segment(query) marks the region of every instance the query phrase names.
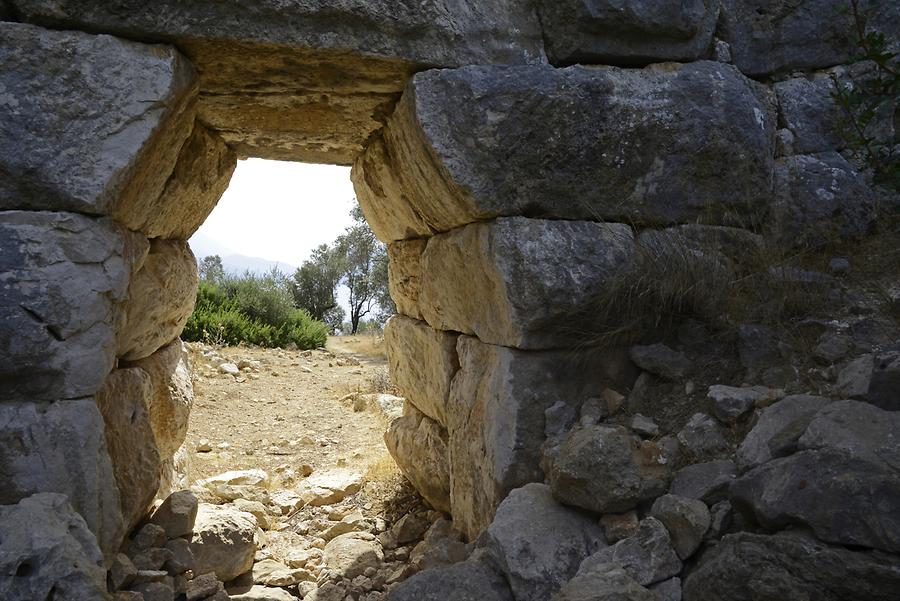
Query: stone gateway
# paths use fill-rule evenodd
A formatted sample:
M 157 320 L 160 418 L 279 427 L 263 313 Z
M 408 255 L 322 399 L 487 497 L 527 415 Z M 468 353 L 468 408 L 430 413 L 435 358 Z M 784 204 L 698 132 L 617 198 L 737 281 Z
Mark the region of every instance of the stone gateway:
M 389 584 L 388 600 L 526 600 L 895 599 L 900 587 L 900 439 L 896 361 L 879 359 L 871 393 L 802 398 L 784 379 L 784 341 L 738 338 L 741 357 L 765 357 L 730 384 L 755 384 L 750 400 L 720 422 L 710 416 L 704 388 L 694 409 L 684 414 L 654 392 L 694 390 L 697 365 L 672 348 L 644 366 L 628 348 L 633 340 L 605 336 L 610 325 L 634 319 L 652 270 L 702 272 L 707 281 L 737 281 L 755 249 L 853 242 L 870 233 L 882 207 L 900 203 L 849 160 L 835 124 L 834 86 L 869 71 L 857 65 L 852 22 L 839 0 L 553 0 L 297 0 L 0 0 L 0 598 L 11 600 L 228 599 L 220 583 L 252 568 L 254 521 L 246 511 L 228 516 L 241 530 L 219 533 L 215 507 L 191 506 L 190 524 L 174 535 L 147 521 L 154 498 L 169 493 L 193 401 L 190 373 L 179 336 L 192 310 L 198 283 L 197 262 L 186 242 L 215 207 L 241 157 L 351 165 L 354 188 L 370 226 L 389 247 L 391 293 L 400 312 L 385 327 L 390 369 L 407 407 L 386 433 L 386 445 L 409 480 L 470 541 L 462 561 Z M 872 31 L 900 40 L 900 3 L 862 0 Z M 766 276 L 830 293 L 832 277 L 784 266 Z M 350 538 L 377 563 L 383 559 L 381 543 L 355 532 L 334 538 L 325 555 Z M 384 597 L 341 596 L 329 582 L 305 599 L 371 601 Z M 899 100 L 877 134 L 898 142 Z M 883 358 L 900 349 L 854 341 L 853 352 Z M 193 581 L 185 559 L 176 571 L 160 569 L 178 553 L 192 554 Z M 134 568 L 129 557 L 164 557 L 155 569 Z M 679 330 L 679 341 L 706 325 L 692 321 Z M 206 538 L 232 545 L 211 550 Z M 806 323 L 822 335 L 827 322 Z

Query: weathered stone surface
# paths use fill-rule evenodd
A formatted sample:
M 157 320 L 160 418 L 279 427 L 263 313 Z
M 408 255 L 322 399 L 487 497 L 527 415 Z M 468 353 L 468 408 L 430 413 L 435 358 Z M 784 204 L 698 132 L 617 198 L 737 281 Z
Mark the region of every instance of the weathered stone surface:
M 410 562 L 421 570 L 449 565 L 466 560 L 470 554 L 466 544 L 462 540 L 462 534 L 454 529 L 452 522 L 443 518 L 438 518 L 428 529 L 422 541 L 415 546 L 410 554 Z
M 710 512 L 706 505 L 703 501 L 667 494 L 658 498 L 653 504 L 650 514 L 664 524 L 671 537 L 673 546 L 680 559 L 684 560 L 691 556 L 698 548 L 710 524 Z
M 115 33 L 129 38 L 163 40 L 176 44 L 199 69 L 201 94 L 199 110 L 202 121 L 218 131 L 240 154 L 312 162 L 351 163 L 380 124 L 414 69 L 481 64 L 518 64 L 541 61 L 543 57 L 540 27 L 530 6 L 508 0 L 489 4 L 435 0 L 408 6 L 391 2 L 321 1 L 288 4 L 267 0 L 229 4 L 207 1 L 187 4 L 172 0 L 151 8 L 134 0 L 127 0 L 114 7 L 105 2 L 16 0 L 15 5 L 24 20 L 55 26 Z
M 293 596 L 286 590 L 282 588 L 272 587 L 258 585 L 254 585 L 247 590 L 242 592 L 230 592 L 230 599 L 233 601 L 296 601 L 297 597 Z
M 697 413 L 692 416 L 681 430 L 676 435 L 677 441 L 684 451 L 693 459 L 707 459 L 720 456 L 730 450 L 730 446 L 724 436 L 724 428 L 712 417 L 703 413 Z
M 734 460 L 718 460 L 686 466 L 677 471 L 669 489 L 671 494 L 689 498 L 702 500 L 708 504 L 713 504 L 726 498 L 730 486 L 737 474 Z
M 798 78 L 777 82 L 773 87 L 778 99 L 779 107 L 779 124 L 790 131 L 792 135 L 792 152 L 798 154 L 809 154 L 837 150 L 846 146 L 837 125 L 841 113 L 833 97 L 836 88 L 831 73 L 817 73 L 810 77 Z
M 105 437 L 119 493 L 122 515 L 125 522 L 125 528 L 129 531 L 145 517 L 158 489 L 160 478 L 160 456 L 153 433 L 148 408 L 152 387 L 150 376 L 140 368 L 115 369 L 96 396 L 96 402 L 105 423 Z
M 682 587 L 681 578 L 674 577 L 651 586 L 650 590 L 655 594 L 658 601 L 682 601 Z
M 193 118 L 191 106 L 196 94 L 193 67 L 173 48 L 132 43 L 107 36 L 98 36 L 77 32 L 51 31 L 24 24 L 3 22 L 0 60 L 6 67 L 0 77 L 0 88 L 4 88 L 3 113 L 9 115 L 0 125 L 0 169 L 6 174 L 0 186 L 0 207 L 39 210 L 68 210 L 81 213 L 107 215 L 120 203 L 136 204 L 157 199 L 175 162 L 178 149 L 189 134 Z
M 642 369 L 669 380 L 677 380 L 683 377 L 690 366 L 690 361 L 683 353 L 676 351 L 661 343 L 647 345 L 638 345 L 631 347 L 629 354 L 632 360 Z
M 736 387 L 721 385 L 714 385 L 709 387 L 707 396 L 712 402 L 712 412 L 720 420 L 727 423 L 733 423 L 750 411 L 759 403 L 771 400 L 777 392 L 763 386 Z
M 187 361 L 187 354 L 180 339 L 176 339 L 146 358 L 128 363 L 129 366 L 138 367 L 150 376 L 152 384 L 152 395 L 149 401 L 149 411 L 152 429 L 162 458 L 172 458 L 184 441 L 188 428 L 188 419 L 194 399 L 190 370 Z
M 197 230 L 213 209 L 227 187 L 236 164 L 236 155 L 220 137 L 196 120 L 190 136 L 182 146 L 172 172 L 159 197 L 143 199 L 131 198 L 116 205 L 113 215 L 118 222 L 151 238 L 187 239 Z
M 734 64 L 746 74 L 755 76 L 794 69 L 822 68 L 848 62 L 859 52 L 853 41 L 855 26 L 849 13 L 838 12 L 847 5 L 840 0 L 810 0 L 800 3 L 794 3 L 783 0 L 723 0 L 720 37 L 730 45 Z M 863 1 L 860 8 L 868 15 L 867 23 L 876 31 L 896 32 L 900 26 L 900 12 L 893 3 Z
M 321 472 L 317 472 L 302 481 L 298 489 L 299 496 L 306 504 L 318 506 L 336 503 L 357 492 L 361 489 L 365 478 L 359 473 L 350 469 L 338 468 Z
M 392 421 L 384 437 L 387 448 L 403 473 L 424 498 L 436 509 L 447 513 L 451 512 L 450 493 L 450 469 L 447 431 L 436 422 L 419 411 L 407 401 L 403 416 Z
M 900 411 L 900 348 L 895 348 L 876 353 L 874 360 L 873 370 L 865 399 L 868 402 L 882 409 L 889 411 Z
M 162 460 L 160 471 L 160 485 L 157 495 L 157 499 L 164 499 L 169 495 L 174 492 L 185 489 L 189 486 L 189 474 L 192 463 L 191 458 L 192 454 L 184 445 L 178 449 L 173 457 Z
M 95 538 L 80 515 L 73 510 L 64 494 L 43 493 L 26 498 L 13 505 L 9 504 L 0 506 L 0 597 L 10 600 L 53 599 L 58 601 L 107 600 L 106 572 L 103 568 L 103 558 Z
M 118 491 L 104 433 L 104 422 L 94 400 L 90 398 L 44 404 L 22 403 L 0 403 L 0 471 L 4 476 L 4 484 L 0 489 L 0 504 L 12 504 L 35 493 L 50 492 L 66 494 L 74 510 L 81 515 L 89 528 L 97 538 L 101 549 L 108 558 L 114 555 L 124 531 Z
M 419 320 L 423 319 L 418 303 L 421 289 L 421 257 L 427 245 L 427 239 L 413 239 L 411 240 L 400 240 L 388 245 L 389 269 L 389 290 L 399 313 Z
M 527 352 L 483 343 L 469 336 L 460 336 L 457 347 L 461 368 L 452 382 L 448 418 L 451 465 L 451 506 L 454 523 L 472 539 L 489 524 L 497 505 L 509 491 L 530 482 L 544 480 L 540 467 L 541 447 L 544 440 L 544 411 L 560 401 L 578 407 L 588 398 L 599 396 L 608 387 L 627 389 L 633 376 L 625 350 L 596 350 Z
M 575 574 L 583 559 L 605 545 L 602 532 L 594 519 L 577 511 L 562 506 L 555 501 L 548 486 L 537 483 L 531 483 L 510 493 L 497 510 L 496 516 L 486 532 L 486 547 L 490 556 L 505 575 L 517 601 L 545 601 Z
M 198 269 L 196 260 L 186 241 L 155 239 L 151 241 L 150 251 L 142 267 L 133 277 L 128 290 L 128 299 L 123 308 L 125 318 L 117 332 L 117 355 L 126 360 L 135 360 L 147 357 L 166 345 L 176 341 L 193 310 L 198 282 Z
M 456 351 L 457 335 L 433 330 L 427 323 L 396 315 L 386 323 L 384 334 L 392 382 L 399 388 L 404 397 L 423 413 L 443 427 L 447 426 L 446 408 L 451 381 L 458 368 L 458 361 Z
M 472 559 L 448 567 L 432 569 L 421 572 L 404 581 L 387 596 L 388 601 L 515 601 L 504 578 L 485 561 Z
M 420 307 L 425 320 L 434 328 L 473 334 L 484 342 L 519 348 L 549 348 L 571 346 L 573 331 L 562 324 L 575 319 L 580 333 L 590 329 L 595 297 L 612 279 L 630 269 L 634 248 L 631 227 L 621 224 L 545 220 L 513 217 L 471 225 L 430 238 L 422 259 Z
M 800 155 L 777 159 L 774 175 L 774 186 L 775 196 L 769 221 L 769 228 L 772 236 L 784 245 L 817 244 L 861 237 L 868 231 L 875 219 L 875 198 L 873 192 L 865 183 L 861 175 L 840 155 L 833 151 L 816 155 Z
M 151 523 L 163 528 L 168 538 L 172 539 L 188 535 L 193 531 L 198 512 L 199 505 L 196 496 L 189 490 L 182 490 L 171 493 L 155 511 L 150 519 Z
M 338 536 L 330 541 L 325 547 L 323 555 L 323 563 L 330 569 L 339 573 L 346 579 L 352 579 L 364 573 L 368 567 L 378 569 L 383 559 L 383 552 L 381 546 L 369 532 L 353 532 Z
M 609 547 L 598 551 L 583 561 L 579 571 L 591 570 L 596 566 L 610 563 L 620 566 L 641 585 L 646 586 L 667 579 L 681 572 L 682 565 L 672 546 L 671 538 L 665 526 L 657 518 L 649 517 L 642 520 L 634 536 L 624 539 Z
M 671 463 L 664 449 L 649 441 L 643 441 L 621 426 L 597 425 L 574 429 L 565 438 L 550 467 L 549 480 L 554 496 L 562 502 L 600 513 L 623 512 L 664 493 L 671 475 Z
M 308 571 L 301 568 L 291 568 L 276 560 L 267 559 L 255 563 L 253 566 L 252 576 L 255 583 L 264 585 L 285 587 L 294 585 L 300 582 L 313 580 L 316 578 Z
M 900 580 L 896 557 L 882 553 L 853 551 L 839 547 L 831 547 L 801 533 L 784 533 L 771 536 L 748 533 L 726 535 L 720 543 L 702 555 L 698 567 L 687 576 L 684 587 L 684 601 L 773 601 L 787 599 L 814 599 L 818 601 L 887 601 L 895 599 Z
M 187 583 L 186 594 L 188 601 L 196 601 L 210 597 L 223 590 L 223 586 L 214 573 L 209 572 L 198 575 Z
M 669 61 L 689 62 L 705 55 L 711 44 L 720 5 L 712 0 L 693 0 L 676 4 L 661 0 L 623 3 L 610 0 L 591 1 L 571 0 L 560 2 L 541 0 L 536 4 L 544 32 L 547 55 L 554 65 L 565 65 L 577 63 L 628 64 Z
M 570 219 L 598 219 L 643 225 L 694 222 L 730 222 L 734 216 L 751 217 L 766 205 L 770 188 L 775 120 L 768 98 L 758 97 L 758 88 L 729 65 L 701 61 L 683 66 L 668 64 L 645 69 L 520 67 L 516 68 L 473 67 L 416 74 L 387 125 L 379 164 L 388 159 L 392 181 L 387 186 L 376 173 L 358 173 L 376 162 L 361 158 L 354 167 L 359 199 L 371 223 L 395 222 L 391 231 L 375 229 L 384 240 L 422 236 L 505 214 Z M 622 140 L 640 140 L 640 144 L 621 144 Z
M 866 403 L 851 401 L 838 401 L 822 409 L 812 420 L 798 443 L 800 451 L 788 457 L 773 460 L 752 470 L 734 483 L 731 489 L 732 501 L 736 508 L 748 511 L 763 525 L 774 528 L 797 523 L 810 527 L 819 539 L 839 544 L 868 547 L 896 552 L 900 549 L 900 413 L 884 411 Z
M 579 569 L 578 573 L 553 597 L 551 601 L 659 601 L 659 598 L 632 578 L 625 569 L 614 563 L 594 564 L 589 562 L 584 569 Z
M 626 512 L 618 514 L 607 514 L 601 517 L 600 524 L 603 528 L 607 542 L 611 544 L 632 536 L 635 534 L 639 525 L 639 519 L 636 510 L 630 510 Z
M 754 427 L 747 435 L 738 449 L 736 456 L 736 464 L 742 472 L 772 459 L 785 456 L 796 450 L 797 442 L 816 413 L 827 405 L 830 401 L 822 397 L 806 395 L 792 395 L 765 409 Z
M 252 566 L 256 549 L 256 522 L 252 515 L 226 506 L 217 506 L 200 503 L 190 547 L 195 559 L 194 574 L 205 574 L 213 571 L 219 580 L 228 581 L 250 570 Z
M 115 357 L 115 343 L 112 325 L 116 303 L 124 298 L 129 276 L 125 242 L 116 227 L 107 219 L 95 219 L 68 213 L 9 211 L 0 213 L 0 307 L 0 375 L 4 400 L 51 400 L 89 396 L 99 390 L 112 368 Z

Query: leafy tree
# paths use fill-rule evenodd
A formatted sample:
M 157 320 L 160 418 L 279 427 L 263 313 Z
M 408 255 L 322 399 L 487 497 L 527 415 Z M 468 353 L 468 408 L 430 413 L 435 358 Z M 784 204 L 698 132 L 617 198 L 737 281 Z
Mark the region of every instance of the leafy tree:
M 213 284 L 222 285 L 226 279 L 226 275 L 220 255 L 211 255 L 203 258 L 199 264 L 199 276 L 202 281 Z
M 841 81 L 833 75 L 835 87 L 833 95 L 842 112 L 842 117 L 838 125 L 856 160 L 872 169 L 875 182 L 900 191 L 900 149 L 895 140 L 886 139 L 878 133 L 878 122 L 893 118 L 900 106 L 900 55 L 892 50 L 897 41 L 888 39 L 883 33 L 870 30 L 860 0 L 850 0 L 850 4 L 840 11 L 849 17 L 854 40 L 859 50 L 858 59 L 868 61 L 873 65 L 872 72 L 850 83 Z
M 344 272 L 344 258 L 339 249 L 324 244 L 313 250 L 310 260 L 305 261 L 295 272 L 290 286 L 295 305 L 308 311 L 314 318 L 332 324 L 327 317 L 331 314 L 331 320 L 334 320 L 334 310 L 339 308 L 335 296 L 335 290 L 339 283 Z M 341 323 L 343 316 L 336 323 Z
M 358 204 L 350 211 L 355 223 L 334 242 L 344 260 L 344 269 L 341 281 L 348 287 L 350 299 L 350 334 L 357 333 L 362 318 L 375 310 L 392 310 L 393 302 L 389 307 L 385 307 L 387 295 L 387 250 L 385 245 L 378 240 L 368 225 Z

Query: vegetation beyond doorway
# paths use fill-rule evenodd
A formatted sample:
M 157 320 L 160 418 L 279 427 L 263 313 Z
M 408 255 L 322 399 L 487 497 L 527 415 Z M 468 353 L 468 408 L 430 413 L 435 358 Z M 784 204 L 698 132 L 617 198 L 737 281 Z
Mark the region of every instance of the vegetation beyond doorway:
M 352 224 L 330 244 L 324 244 L 313 250 L 311 257 L 290 276 L 276 267 L 262 275 L 248 271 L 240 275 L 227 273 L 218 255 L 205 256 L 200 262 L 200 282 L 195 309 L 182 334 L 184 340 L 233 345 L 242 343 L 268 347 L 285 347 L 292 345 L 305 349 L 323 347 L 329 333 L 356 333 L 362 329 L 378 329 L 395 310 L 388 289 L 387 247 L 375 238 L 357 204 L 351 209 Z M 349 321 L 344 322 L 348 312 L 336 300 L 339 286 L 346 286 L 349 298 Z

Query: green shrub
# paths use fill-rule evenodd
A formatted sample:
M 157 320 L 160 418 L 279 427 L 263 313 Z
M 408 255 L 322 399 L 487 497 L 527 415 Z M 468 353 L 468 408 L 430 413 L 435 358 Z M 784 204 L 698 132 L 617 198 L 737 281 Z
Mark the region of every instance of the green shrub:
M 302 349 L 316 348 L 325 345 L 329 328 L 323 323 L 313 319 L 305 310 L 293 308 L 287 288 L 280 286 L 276 273 L 261 277 L 248 274 L 239 277 L 227 276 L 221 286 L 202 280 L 198 289 L 195 309 L 184 329 L 182 338 L 189 341 L 201 341 L 213 344 L 226 345 L 248 344 L 267 347 L 285 347 L 293 343 Z

